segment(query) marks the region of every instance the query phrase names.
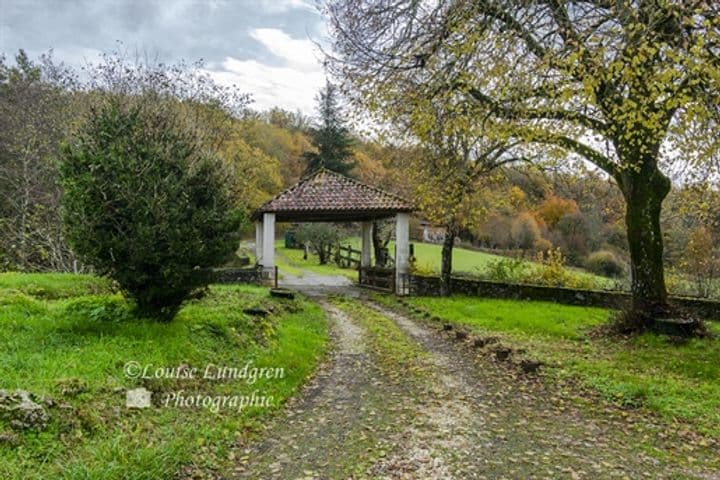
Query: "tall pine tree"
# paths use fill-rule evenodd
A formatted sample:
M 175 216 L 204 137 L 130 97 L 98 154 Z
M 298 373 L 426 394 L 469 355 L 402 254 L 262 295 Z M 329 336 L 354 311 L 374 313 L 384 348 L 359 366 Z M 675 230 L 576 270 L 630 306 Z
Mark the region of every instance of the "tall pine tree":
M 339 101 L 337 87 L 328 81 L 325 86 L 320 92 L 318 98 L 318 111 L 320 119 L 318 126 L 311 130 L 311 142 L 317 151 L 309 151 L 304 153 L 307 163 L 306 175 L 323 168 L 348 176 L 355 166 L 355 162 L 352 158 L 353 154 L 352 148 L 353 140 L 349 131 L 346 127 Z

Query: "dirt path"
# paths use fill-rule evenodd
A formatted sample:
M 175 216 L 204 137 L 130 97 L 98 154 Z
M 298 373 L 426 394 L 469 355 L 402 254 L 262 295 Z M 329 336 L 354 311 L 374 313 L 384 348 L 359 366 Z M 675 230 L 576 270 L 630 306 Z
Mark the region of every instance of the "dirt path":
M 481 357 L 418 322 L 364 299 L 319 301 L 332 320 L 335 351 L 320 373 L 269 430 L 258 444 L 243 453 L 247 461 L 240 466 L 240 478 L 317 479 L 354 478 L 424 479 L 561 478 L 720 478 L 718 474 L 706 468 L 677 464 L 661 452 L 669 447 L 663 427 L 646 418 L 629 417 L 622 412 L 581 407 L 569 401 L 556 387 L 509 371 L 505 366 Z
M 293 269 L 300 273 L 296 275 L 281 268 L 280 273 L 279 286 L 299 290 L 307 295 L 315 297 L 322 297 L 333 293 L 340 294 L 346 294 L 357 296 L 358 289 L 353 288 L 353 283 L 348 277 L 341 275 L 322 275 L 294 265 Z M 279 252 L 276 252 L 278 257 L 282 259 L 287 264 L 292 263 Z
M 437 478 L 720 478 L 717 473 L 680 467 L 664 462 L 645 453 L 642 448 L 668 448 L 664 442 L 651 440 L 667 433 L 649 419 L 628 418 L 620 411 L 586 411 L 564 399 L 561 393 L 540 382 L 509 372 L 506 367 L 485 359 L 479 362 L 472 351 L 460 349 L 452 341 L 406 317 L 372 303 L 371 307 L 396 322 L 405 333 L 428 351 L 434 368 L 435 382 L 429 387 L 437 395 L 420 410 L 418 418 L 408 430 L 406 446 L 398 452 L 400 460 L 410 448 L 426 448 L 450 467 L 452 474 Z M 427 478 L 420 474 L 408 478 Z
M 367 347 L 367 332 L 343 312 L 321 299 L 320 303 L 332 320 L 332 336 L 336 346 L 331 357 L 297 399 L 288 405 L 287 412 L 272 425 L 264 441 L 243 453 L 248 462 L 240 465 L 239 478 L 275 478 L 280 479 L 311 478 L 344 478 L 362 471 L 363 457 L 368 449 L 378 444 L 382 435 L 382 425 L 391 424 L 403 409 L 401 393 L 391 388 L 375 365 L 375 359 Z

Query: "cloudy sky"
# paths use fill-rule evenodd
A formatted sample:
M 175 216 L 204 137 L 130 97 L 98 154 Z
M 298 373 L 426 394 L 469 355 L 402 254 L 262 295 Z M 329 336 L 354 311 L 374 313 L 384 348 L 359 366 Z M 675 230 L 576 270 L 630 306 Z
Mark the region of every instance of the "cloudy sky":
M 264 109 L 272 106 L 312 113 L 316 93 L 325 81 L 319 53 L 313 42 L 326 43 L 325 24 L 316 7 L 316 0 L 0 0 L 0 53 L 10 58 L 22 47 L 32 58 L 53 48 L 55 58 L 73 66 L 95 61 L 100 52 L 116 50 L 120 40 L 125 50 L 158 57 L 166 62 L 182 59 L 189 61 L 203 59 L 208 70 L 218 81 L 236 85 L 253 96 L 255 109 Z

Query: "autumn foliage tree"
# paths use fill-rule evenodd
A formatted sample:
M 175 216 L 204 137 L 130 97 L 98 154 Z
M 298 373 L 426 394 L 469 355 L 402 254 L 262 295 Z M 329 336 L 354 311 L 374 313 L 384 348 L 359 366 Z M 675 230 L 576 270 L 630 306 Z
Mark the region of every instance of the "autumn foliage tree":
M 683 257 L 682 264 L 685 270 L 687 270 L 693 279 L 697 293 L 702 297 L 709 297 L 717 287 L 717 282 L 720 275 L 720 253 L 709 229 L 704 226 L 699 226 L 691 231 L 688 241 L 687 249 Z
M 327 6 L 336 55 L 329 62 L 334 73 L 346 80 L 346 89 L 368 108 L 385 112 L 431 101 L 455 109 L 457 123 L 464 121 L 468 129 L 481 125 L 489 137 L 515 141 L 553 158 L 588 161 L 614 179 L 626 200 L 626 223 L 631 259 L 632 318 L 636 329 L 652 326 L 654 319 L 675 315 L 668 304 L 663 265 L 663 243 L 660 225 L 661 204 L 671 188 L 671 182 L 661 167 L 665 164 L 696 166 L 718 150 L 718 137 L 701 133 L 716 130 L 720 116 L 720 16 L 715 2 L 702 1 L 608 2 L 591 1 L 445 0 L 419 3 L 412 0 L 340 0 Z
M 536 244 L 541 237 L 537 222 L 531 214 L 526 212 L 518 216 L 513 222 L 511 228 L 511 237 L 516 247 L 520 249 L 524 252 L 533 249 Z
M 224 169 L 237 180 L 234 195 L 236 203 L 246 209 L 248 214 L 268 200 L 276 193 L 282 189 L 283 181 L 281 174 L 280 163 L 277 158 L 269 155 L 259 148 L 248 145 L 243 139 L 244 125 L 239 122 L 232 125 L 229 129 L 229 133 L 223 142 L 219 152 L 223 159 Z
M 561 198 L 554 195 L 549 195 L 538 207 L 538 216 L 543 219 L 550 228 L 554 228 L 563 217 L 569 214 L 575 213 L 579 210 L 577 204 L 574 200 Z
M 408 159 L 405 165 L 408 179 L 415 185 L 415 196 L 420 210 L 427 220 L 445 228 L 441 257 L 441 295 L 450 295 L 453 250 L 456 238 L 462 229 L 471 227 L 476 217 L 482 209 L 476 201 L 475 193 L 482 185 L 491 183 L 491 174 L 501 166 L 518 161 L 518 157 L 506 155 L 513 145 L 502 142 L 487 141 L 483 136 L 468 129 L 459 129 L 454 122 L 452 111 L 432 104 L 425 104 L 413 110 L 396 110 L 395 118 L 406 132 L 410 132 L 421 140 L 422 151 Z

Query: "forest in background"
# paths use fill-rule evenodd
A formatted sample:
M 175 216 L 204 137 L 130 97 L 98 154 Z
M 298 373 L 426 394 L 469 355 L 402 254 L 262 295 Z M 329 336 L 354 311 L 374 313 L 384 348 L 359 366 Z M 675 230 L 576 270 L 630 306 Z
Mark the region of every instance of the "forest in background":
M 33 61 L 21 52 L 13 61 L 0 60 L 0 262 L 3 271 L 83 271 L 65 240 L 59 210 L 60 189 L 55 164 L 61 144 L 75 129 L 92 106 L 94 93 L 87 83 L 81 86 L 76 74 L 46 57 Z M 535 258 L 559 251 L 567 264 L 626 282 L 629 275 L 623 199 L 614 181 L 594 170 L 559 168 L 541 163 L 504 166 L 483 177 L 476 189 L 463 195 L 457 235 L 462 245 L 516 257 Z M 207 137 L 223 158 L 237 181 L 236 200 L 248 213 L 300 178 L 307 167 L 306 153 L 313 151 L 312 130 L 316 120 L 312 115 L 278 109 L 258 112 L 243 98 L 232 115 L 189 97 L 182 101 L 190 110 L 203 112 L 199 117 L 207 129 L 222 133 Z M 668 284 L 672 292 L 709 297 L 718 295 L 716 277 L 720 276 L 720 195 L 717 185 L 708 180 L 676 185 L 665 201 L 662 218 Z M 354 134 L 351 176 L 414 200 L 423 196 L 424 172 L 410 172 L 414 159 L 430 153 L 418 148 L 371 140 Z M 421 240 L 420 220 L 435 217 L 423 201 L 413 222 L 412 237 Z M 120 60 L 108 56 L 94 73 L 96 79 L 111 72 Z M 200 92 L 206 87 L 189 85 L 188 91 Z

